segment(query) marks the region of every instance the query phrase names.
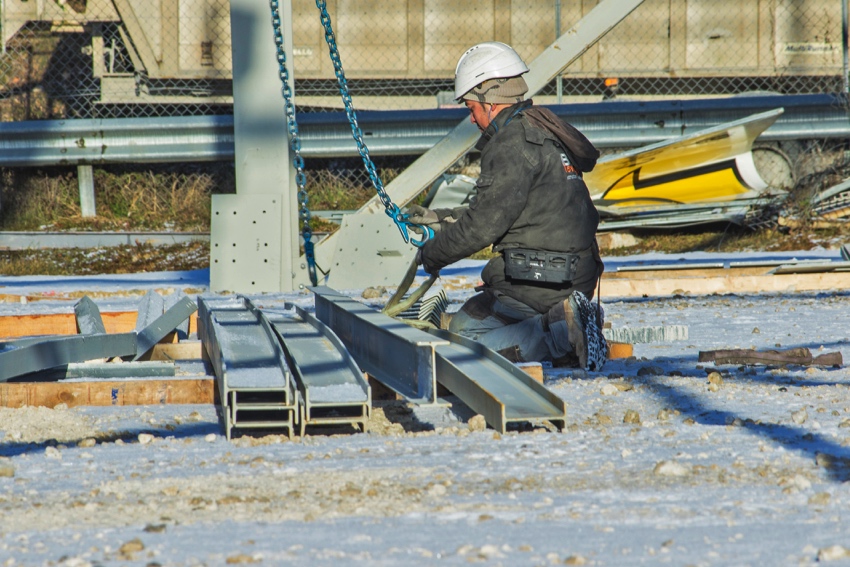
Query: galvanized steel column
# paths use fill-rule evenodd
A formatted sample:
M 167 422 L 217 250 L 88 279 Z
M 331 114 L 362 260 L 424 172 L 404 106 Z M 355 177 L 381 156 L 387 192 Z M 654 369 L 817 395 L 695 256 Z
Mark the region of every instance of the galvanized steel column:
M 298 259 L 297 200 L 280 79 L 268 2 L 261 0 L 231 0 L 232 51 L 233 55 L 234 141 L 237 195 L 214 195 L 211 242 L 211 286 L 214 291 L 226 289 L 244 292 L 289 291 L 295 288 L 295 263 Z M 280 4 L 286 52 L 292 54 L 291 0 L 284 0 Z M 292 58 L 288 56 L 287 60 L 291 68 Z

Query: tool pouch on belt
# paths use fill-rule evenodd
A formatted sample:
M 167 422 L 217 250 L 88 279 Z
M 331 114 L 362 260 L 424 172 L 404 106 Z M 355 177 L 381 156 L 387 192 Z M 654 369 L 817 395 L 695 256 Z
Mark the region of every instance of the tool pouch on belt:
M 580 256 L 576 254 L 517 248 L 503 250 L 506 276 L 514 280 L 520 280 L 541 283 L 564 283 L 572 281 L 577 271 Z

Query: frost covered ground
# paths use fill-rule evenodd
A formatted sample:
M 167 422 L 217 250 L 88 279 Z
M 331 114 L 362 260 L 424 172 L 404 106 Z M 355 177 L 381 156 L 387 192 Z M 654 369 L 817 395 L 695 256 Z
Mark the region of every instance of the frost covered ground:
M 225 441 L 213 406 L 170 406 L 0 410 L 0 565 L 394 565 L 801 565 L 850 563 L 850 372 L 845 368 L 711 366 L 697 363 L 698 351 L 726 348 L 810 348 L 814 353 L 839 351 L 850 360 L 850 296 L 846 290 L 817 294 L 606 299 L 607 319 L 617 326 L 688 325 L 688 341 L 635 345 L 635 358 L 608 362 L 602 373 L 546 368 L 546 385 L 568 402 L 567 430 L 559 434 L 542 428 L 498 434 L 472 426 L 443 408 L 417 409 L 390 402 L 376 406 L 369 433 L 313 435 L 291 441 L 281 435 Z M 110 278 L 0 278 L 0 293 L 63 293 L 63 289 L 204 289 L 205 272 Z M 59 301 L 0 305 L 1 314 L 64 309 L 72 303 Z M 448 279 L 474 281 L 480 263 L 467 262 L 445 273 Z M 292 300 L 310 306 L 307 294 L 258 297 L 260 304 Z M 609 268 L 628 262 L 677 260 L 655 256 L 608 261 Z M 472 292 L 468 288 L 450 291 L 454 309 Z M 102 309 L 132 300 L 115 296 L 97 300 Z M 710 389 L 707 376 L 716 369 L 723 381 Z M 184 366 L 187 374 L 205 371 L 196 363 Z M 718 260 L 716 256 L 700 254 L 686 260 Z M 838 252 L 822 251 L 815 256 L 838 259 Z

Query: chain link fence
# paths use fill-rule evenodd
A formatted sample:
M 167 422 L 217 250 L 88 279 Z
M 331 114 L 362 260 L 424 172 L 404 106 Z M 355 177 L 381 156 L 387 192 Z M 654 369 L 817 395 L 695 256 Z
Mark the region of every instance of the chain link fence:
M 145 3 L 126 0 L 1 0 L 3 51 L 0 55 L 0 116 L 4 121 L 78 117 L 164 116 L 231 112 L 231 46 L 228 0 L 153 0 Z M 841 0 L 647 0 L 538 96 L 543 103 L 594 101 L 612 97 L 629 98 L 699 97 L 762 91 L 790 94 L 844 91 Z M 355 102 L 360 110 L 431 108 L 450 102 L 454 65 L 464 49 L 480 41 L 497 40 L 509 43 L 529 61 L 594 7 L 595 2 L 574 0 L 456 1 L 332 0 L 327 3 Z M 341 102 L 314 0 L 293 1 L 293 67 L 298 105 L 305 111 L 340 110 Z
M 229 0 L 0 0 L 0 121 L 72 118 L 104 118 L 225 114 L 232 113 L 230 9 Z M 647 0 L 534 98 L 537 103 L 593 102 L 610 99 L 639 100 L 717 96 L 756 92 L 789 94 L 845 92 L 847 88 L 841 0 Z M 467 47 L 482 41 L 495 40 L 509 43 L 529 62 L 598 3 L 594 0 L 411 0 L 328 0 L 328 6 L 355 106 L 359 110 L 431 109 L 454 104 L 451 98 L 455 62 Z M 296 101 L 300 112 L 339 111 L 343 108 L 314 0 L 293 0 L 291 71 L 295 78 Z M 350 186 L 369 186 L 368 176 L 350 160 Z M 324 160 L 307 161 L 308 174 L 321 176 Z M 386 174 L 395 175 L 398 163 L 391 163 Z M 836 156 L 845 157 L 844 147 L 835 147 Z

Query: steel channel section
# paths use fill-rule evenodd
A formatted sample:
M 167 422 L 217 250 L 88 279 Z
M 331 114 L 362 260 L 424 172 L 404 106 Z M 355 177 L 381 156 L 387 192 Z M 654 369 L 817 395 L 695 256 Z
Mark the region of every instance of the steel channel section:
M 371 389 L 356 363 L 340 340 L 327 326 L 299 307 L 287 304 L 286 309 L 295 313 L 282 313 L 267 309 L 262 311 L 279 337 L 300 394 L 300 430 L 302 437 L 307 425 L 332 425 L 347 424 L 358 425 L 365 433 L 371 409 Z
M 508 424 L 514 422 L 525 422 L 536 423 L 548 421 L 562 431 L 565 426 L 567 403 L 503 357 L 477 342 L 446 331 L 430 329 L 429 333 L 447 340 L 451 344 L 436 346 L 437 380 L 473 410 L 482 415 L 490 427 L 504 433 Z
M 422 404 L 433 404 L 437 402 L 435 363 L 435 347 L 442 345 L 449 345 L 448 341 L 413 328 L 397 320 L 380 313 L 369 307 L 341 294 L 326 286 L 310 288 L 315 294 L 316 317 L 333 330 L 357 362 L 360 367 L 377 380 L 413 403 Z
M 74 305 L 75 317 L 78 330 L 80 334 L 88 335 L 89 334 L 105 334 L 106 330 L 98 307 L 88 296 L 84 296 Z
M 199 298 L 199 334 L 216 373 L 226 437 L 230 440 L 233 428 L 274 428 L 287 429 L 290 437 L 293 433 L 297 416 L 297 401 L 290 377 L 290 371 L 281 347 L 267 321 L 245 297 L 225 299 Z
M 433 369 L 437 380 L 475 411 L 483 415 L 490 426 L 503 433 L 510 422 L 550 422 L 561 430 L 565 425 L 566 403 L 505 359 L 479 343 L 445 331 L 432 330 L 427 333 L 407 326 L 329 288 L 324 286 L 311 289 L 316 293 L 316 315 L 333 329 L 361 366 L 383 383 L 413 402 L 435 402 L 436 398 L 424 399 L 404 393 L 412 390 L 411 384 L 417 383 L 412 375 L 410 362 L 422 355 L 415 350 L 426 344 L 434 352 Z
M 139 302 L 137 310 L 137 316 L 135 326 L 136 331 L 141 331 L 156 320 L 160 316 L 165 312 L 165 303 L 163 297 L 153 290 L 149 290 L 142 298 Z
M 184 297 L 179 300 L 166 311 L 143 329 L 137 333 L 137 351 L 133 360 L 137 360 L 146 353 L 155 345 L 190 317 L 197 309 L 196 301 L 188 297 Z
M 16 377 L 73 363 L 102 358 L 133 356 L 136 352 L 136 333 L 95 334 L 42 339 L 37 342 L 18 346 L 10 343 L 0 346 L 0 383 Z

